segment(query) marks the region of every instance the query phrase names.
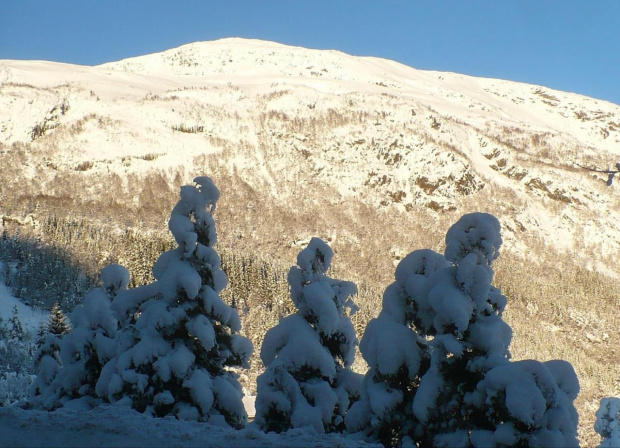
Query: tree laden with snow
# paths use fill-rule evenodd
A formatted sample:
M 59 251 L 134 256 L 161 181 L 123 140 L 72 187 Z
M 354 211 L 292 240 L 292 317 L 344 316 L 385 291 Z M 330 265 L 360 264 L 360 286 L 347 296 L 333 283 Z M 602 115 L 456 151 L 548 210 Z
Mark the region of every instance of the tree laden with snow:
M 488 214 L 474 213 L 463 216 L 446 234 L 445 260 L 451 264 L 434 272 L 423 282 L 409 289 L 413 297 L 415 313 L 414 320 L 418 335 L 430 341 L 431 361 L 429 370 L 422 376 L 413 407 L 414 413 L 424 427 L 426 441 L 430 444 L 440 444 L 443 436 L 462 429 L 468 431 L 478 427 L 478 412 L 465 402 L 465 396 L 476 388 L 488 370 L 509 360 L 508 349 L 512 335 L 511 329 L 501 318 L 507 300 L 491 283 L 493 275 L 491 264 L 498 256 L 501 244 L 500 225 L 496 218 Z
M 253 349 L 250 341 L 239 334 L 240 320 L 237 311 L 223 302 L 219 294 L 228 282 L 226 276 L 220 267 L 220 258 L 213 248 L 217 239 L 212 214 L 220 194 L 210 178 L 200 176 L 194 180 L 199 186 L 182 186 L 181 198 L 172 211 L 169 227 L 179 247 L 161 254 L 153 269 L 155 283 L 119 294 L 112 305 L 119 319 L 129 324 L 121 338 L 128 347 L 105 366 L 97 387 L 98 393 L 109 401 L 128 400 L 135 409 L 158 416 L 174 415 L 180 419 L 207 421 L 239 428 L 247 422 L 247 416 L 242 401 L 242 393 L 237 374 L 232 369 L 248 366 L 248 361 Z
M 129 271 L 120 265 L 109 265 L 101 271 L 103 286 L 94 289 L 87 294 L 82 304 L 77 306 L 71 315 L 74 329 L 65 335 L 49 332 L 35 359 L 38 375 L 34 384 L 32 402 L 47 409 L 53 409 L 63 406 L 71 400 L 83 399 L 94 404 L 99 402 L 96 390 L 96 385 L 100 377 L 103 366 L 117 354 L 117 333 L 120 326 L 110 307 L 112 299 L 129 284 Z M 49 320 L 57 319 L 52 312 Z
M 21 342 L 25 341 L 27 336 L 20 319 L 19 318 L 19 312 L 16 304 L 14 306 L 12 311 L 12 315 L 8 322 L 8 337 L 13 340 Z
M 261 350 L 261 358 L 267 370 L 258 378 L 255 421 L 263 430 L 280 432 L 291 428 L 310 427 L 319 433 L 344 430 L 344 416 L 350 407 L 359 397 L 360 377 L 349 369 L 353 361 L 357 339 L 350 318 L 345 312 L 347 308 L 354 313 L 357 308 L 350 297 L 358 292 L 355 283 L 332 279 L 325 275 L 330 266 L 333 253 L 327 244 L 317 238 L 313 238 L 305 249 L 297 257 L 297 267 L 292 267 L 288 276 L 292 300 L 299 312 L 281 320 L 279 324 L 267 332 Z
M 579 389 L 577 378 L 571 365 L 562 361 L 543 364 L 532 360 L 510 363 L 509 346 L 513 331 L 501 318 L 508 300 L 492 284 L 494 272 L 490 266 L 498 256 L 502 242 L 500 222 L 493 216 L 483 213 L 471 213 L 463 216 L 446 234 L 445 259 L 453 265 L 432 274 L 417 291 L 412 291 L 416 305 L 416 325 L 419 335 L 431 341 L 431 367 L 421 379 L 413 406 L 414 413 L 424 426 L 423 442 L 430 446 L 483 446 L 504 444 L 514 446 L 577 446 L 577 415 L 573 403 Z
M 0 318 L 0 374 L 7 372 L 15 372 L 18 374 L 33 374 L 32 361 L 32 357 L 36 348 L 31 334 L 25 330 L 19 317 L 19 312 L 16 304 L 13 308 L 11 317 L 6 324 Z
M 614 397 L 608 397 L 601 400 L 599 409 L 596 413 L 596 420 L 594 428 L 597 433 L 601 436 L 602 441 L 598 448 L 610 448 L 620 446 L 620 398 Z
M 23 328 L 19 315 L 18 309 L 15 305 L 10 319 L 6 324 L 0 316 L 0 406 L 7 406 L 17 401 L 27 398 L 29 388 L 34 380 L 32 358 L 36 348 L 31 334 Z
M 542 363 L 535 360 L 524 360 L 515 362 L 504 362 L 488 371 L 484 379 L 476 385 L 476 390 L 467 396 L 465 401 L 473 410 L 470 428 L 461 428 L 454 432 L 435 439 L 438 446 L 454 446 L 455 442 L 469 440 L 471 446 L 510 446 L 545 447 L 549 446 L 578 447 L 577 433 L 578 415 L 573 403 L 579 393 L 579 382 L 571 364 L 562 360 L 555 360 Z
M 43 399 L 44 394 L 50 398 L 55 393 L 51 388 L 51 384 L 58 375 L 61 369 L 60 352 L 60 340 L 59 336 L 51 333 L 44 332 L 41 339 L 39 348 L 34 358 L 34 363 L 37 375 L 31 387 L 30 392 L 31 403 L 36 406 L 44 406 L 45 399 Z M 46 406 L 53 409 L 59 401 L 57 396 L 50 399 Z
M 580 387 L 571 365 L 560 360 L 542 364 L 535 361 L 510 362 L 509 345 L 513 331 L 502 319 L 507 300 L 491 283 L 493 277 L 492 262 L 498 257 L 501 244 L 500 225 L 495 217 L 482 213 L 465 214 L 447 233 L 445 256 L 429 251 L 415 251 L 400 263 L 396 272 L 396 282 L 386 290 L 383 310 L 378 318 L 370 322 L 360 348 L 370 367 L 364 381 L 363 398 L 346 419 L 351 431 L 360 431 L 386 445 L 414 442 L 420 446 L 513 446 L 576 445 L 577 416 L 573 403 Z
M 369 322 L 360 345 L 360 352 L 370 368 L 363 379 L 362 399 L 353 405 L 346 417 L 347 428 L 351 432 L 359 432 L 371 440 L 380 442 L 387 446 L 397 445 L 407 438 L 414 438 L 421 432 L 420 423 L 413 414 L 413 402 L 421 376 L 428 370 L 430 359 L 429 346 L 414 330 L 414 321 L 416 317 L 413 293 L 432 273 L 450 265 L 442 256 L 430 250 L 419 250 L 410 254 L 399 263 L 395 273 L 396 281 L 387 288 L 383 297 L 383 307 L 378 317 Z

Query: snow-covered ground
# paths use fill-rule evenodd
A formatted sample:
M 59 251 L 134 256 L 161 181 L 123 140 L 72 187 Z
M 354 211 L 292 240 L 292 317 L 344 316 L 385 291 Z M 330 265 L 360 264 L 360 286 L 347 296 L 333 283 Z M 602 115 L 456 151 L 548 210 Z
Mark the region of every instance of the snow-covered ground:
M 238 431 L 197 422 L 180 421 L 174 418 L 153 418 L 124 407 L 102 406 L 89 411 L 74 410 L 63 408 L 53 412 L 26 410 L 16 407 L 0 408 L 0 445 L 4 447 L 125 447 L 129 446 L 134 447 L 274 447 L 360 447 L 381 446 L 367 444 L 353 438 L 336 435 L 318 435 L 309 430 L 303 429 L 291 430 L 282 434 L 264 433 L 251 424 L 244 429 Z
M 5 323 L 12 317 L 14 307 L 17 306 L 18 312 L 18 316 L 25 330 L 34 335 L 36 334 L 40 327 L 41 322 L 47 321 L 49 314 L 49 312 L 39 309 L 34 309 L 20 301 L 20 300 L 11 295 L 6 286 L 1 280 L 0 283 L 0 316 Z

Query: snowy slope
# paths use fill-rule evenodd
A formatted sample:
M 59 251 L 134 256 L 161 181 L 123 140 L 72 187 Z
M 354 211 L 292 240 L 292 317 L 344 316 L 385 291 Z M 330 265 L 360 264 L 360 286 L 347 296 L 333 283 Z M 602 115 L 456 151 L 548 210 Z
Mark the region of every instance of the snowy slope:
M 33 335 L 36 335 L 42 322 L 46 322 L 49 316 L 49 312 L 39 309 L 34 309 L 20 301 L 20 300 L 11 295 L 4 283 L 0 282 L 0 316 L 5 323 L 12 317 L 14 307 L 17 306 L 18 312 L 18 316 L 25 330 L 29 332 Z
M 88 204 L 114 205 L 136 213 L 162 191 L 171 191 L 201 172 L 248 188 L 266 202 L 248 208 L 249 222 L 261 219 L 260 209 L 271 201 L 287 207 L 293 215 L 318 202 L 340 206 L 343 222 L 359 204 L 390 216 L 406 214 L 413 220 L 436 220 L 445 213 L 485 210 L 498 216 L 503 225 L 507 249 L 524 255 L 532 241 L 539 241 L 589 267 L 613 275 L 618 275 L 613 258 L 620 248 L 620 205 L 615 186 L 605 187 L 606 177 L 578 166 L 604 169 L 614 166 L 620 156 L 620 105 L 533 85 L 415 69 L 386 59 L 353 57 L 336 51 L 319 51 L 254 40 L 224 39 L 212 42 L 198 42 L 164 52 L 91 67 L 36 61 L 0 60 L 0 109 L 9 112 L 0 116 L 0 163 L 11 165 L 0 193 L 30 214 L 36 204 L 71 203 L 73 208 Z M 364 236 L 343 228 L 347 244 L 364 242 Z M 139 184 L 151 174 L 161 181 L 158 185 Z M 241 200 L 241 192 L 227 191 L 229 201 Z

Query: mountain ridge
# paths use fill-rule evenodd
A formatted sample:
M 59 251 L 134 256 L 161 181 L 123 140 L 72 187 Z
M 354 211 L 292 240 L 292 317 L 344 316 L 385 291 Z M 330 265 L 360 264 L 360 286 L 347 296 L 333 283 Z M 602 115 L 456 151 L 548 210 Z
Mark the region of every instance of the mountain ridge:
M 360 203 L 384 213 L 416 214 L 421 209 L 430 221 L 443 214 L 467 210 L 472 202 L 503 220 L 509 249 L 524 254 L 527 247 L 520 232 L 542 240 L 561 253 L 572 253 L 592 269 L 618 275 L 610 260 L 620 245 L 615 187 L 606 188 L 602 177 L 575 165 L 605 168 L 620 156 L 620 106 L 574 94 L 521 83 L 415 69 L 393 61 L 370 57 L 353 57 L 337 51 L 311 50 L 270 42 L 235 38 L 190 44 L 158 53 L 89 67 L 30 61 L 0 61 L 0 106 L 11 112 L 0 120 L 4 157 L 10 157 L 12 144 L 26 145 L 27 165 L 15 171 L 18 180 L 39 176 L 42 197 L 77 197 L 64 191 L 60 179 L 78 178 L 88 185 L 81 195 L 84 202 L 106 184 L 108 176 L 161 176 L 170 197 L 181 180 L 206 168 L 212 175 L 237 176 L 252 190 L 284 204 L 295 204 L 298 187 L 320 186 L 329 204 Z M 127 181 L 114 180 L 115 201 L 130 209 L 139 207 Z M 100 179 L 95 185 L 85 179 Z

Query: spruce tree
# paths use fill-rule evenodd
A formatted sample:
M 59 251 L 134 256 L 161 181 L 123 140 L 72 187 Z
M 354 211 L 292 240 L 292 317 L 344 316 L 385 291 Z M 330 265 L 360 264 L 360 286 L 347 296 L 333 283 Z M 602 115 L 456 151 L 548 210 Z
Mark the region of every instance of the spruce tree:
M 33 406 L 49 409 L 53 409 L 59 406 L 58 397 L 51 386 L 52 382 L 56 379 L 61 369 L 60 352 L 60 336 L 47 332 L 43 324 L 39 333 L 38 349 L 34 357 L 34 363 L 36 375 L 30 390 L 30 401 Z
M 153 269 L 155 283 L 118 295 L 112 306 L 121 322 L 126 326 L 119 337 L 120 346 L 127 345 L 126 350 L 122 351 L 105 366 L 97 386 L 98 394 L 110 401 L 124 400 L 131 404 L 134 409 L 160 417 L 173 415 L 180 419 L 205 421 L 240 428 L 248 421 L 242 401 L 241 387 L 234 369 L 247 366 L 253 349 L 251 342 L 240 334 L 240 319 L 237 311 L 226 304 L 219 295 L 228 282 L 226 276 L 220 267 L 220 258 L 214 248 L 217 238 L 212 214 L 220 193 L 209 177 L 199 177 L 193 180 L 198 185 L 181 187 L 181 198 L 172 211 L 169 227 L 179 247 L 161 254 Z
M 419 443 L 423 446 L 495 446 L 503 444 L 511 446 L 577 446 L 577 416 L 573 403 L 579 389 L 578 381 L 571 365 L 563 361 L 544 363 L 532 360 L 510 362 L 509 346 L 513 330 L 501 319 L 508 300 L 492 283 L 494 273 L 491 265 L 498 257 L 502 243 L 500 222 L 493 216 L 482 212 L 463 215 L 446 233 L 445 259 L 452 265 L 432 273 L 423 284 L 411 289 L 415 305 L 415 324 L 419 335 L 430 342 L 431 358 L 429 370 L 422 376 L 413 404 L 413 412 L 425 428 Z
M 26 338 L 26 334 L 20 319 L 19 318 L 19 312 L 16 304 L 12 310 L 12 315 L 8 323 L 8 336 L 11 340 L 15 341 L 24 342 Z
M 49 333 L 61 336 L 67 334 L 71 328 L 68 322 L 66 316 L 61 309 L 59 303 L 55 302 L 51 310 L 49 320 L 46 326 L 47 333 Z
M 33 374 L 32 358 L 35 350 L 35 344 L 30 333 L 25 330 L 19 317 L 19 312 L 16 304 L 13 308 L 11 317 L 0 333 L 4 333 L 4 338 L 0 340 L 0 373 L 16 373 L 19 377 Z
M 614 397 L 609 397 L 601 399 L 600 406 L 596 414 L 595 431 L 601 436 L 602 440 L 598 448 L 611 448 L 620 446 L 620 398 Z
M 39 351 L 36 360 L 38 375 L 33 389 L 32 402 L 49 410 L 64 406 L 68 401 L 80 399 L 94 406 L 100 402 L 96 392 L 96 385 L 101 374 L 102 367 L 117 354 L 117 343 L 118 321 L 111 309 L 111 300 L 129 284 L 129 273 L 125 267 L 114 264 L 106 267 L 101 271 L 102 286 L 92 290 L 87 294 L 82 303 L 75 308 L 71 315 L 74 329 L 65 334 L 50 331 L 46 336 L 45 342 Z M 62 313 L 59 309 L 51 314 L 50 321 L 55 323 L 54 330 L 62 332 L 64 327 L 58 323 L 67 323 L 57 315 Z
M 8 329 L 5 322 L 4 321 L 4 320 L 1 315 L 0 318 L 0 341 L 5 341 L 8 337 Z
M 350 432 L 359 432 L 370 440 L 379 442 L 387 446 L 399 445 L 407 440 L 411 441 L 419 437 L 422 432 L 420 421 L 413 414 L 413 403 L 421 377 L 428 371 L 430 362 L 430 347 L 425 339 L 416 334 L 416 307 L 413 296 L 417 286 L 423 284 L 431 274 L 450 265 L 443 256 L 430 250 L 419 250 L 411 253 L 401 260 L 395 271 L 395 281 L 385 290 L 382 309 L 378 317 L 371 320 L 367 326 L 360 345 L 361 354 L 370 367 L 363 380 L 361 400 L 354 404 L 347 415 L 346 420 L 347 427 Z
M 362 400 L 347 415 L 347 425 L 351 431 L 359 432 L 386 445 L 415 444 L 420 447 L 533 446 L 576 446 L 577 415 L 573 403 L 580 386 L 571 365 L 563 361 L 540 362 L 531 360 L 510 362 L 509 344 L 513 332 L 501 317 L 508 300 L 492 285 L 493 271 L 490 264 L 498 257 L 501 244 L 500 224 L 495 217 L 480 212 L 463 216 L 446 234 L 445 256 L 429 251 L 416 251 L 404 259 L 396 270 L 396 282 L 386 290 L 381 315 L 369 323 L 361 344 L 361 351 L 371 368 L 364 380 Z
M 297 258 L 297 267 L 291 268 L 288 278 L 291 290 L 291 297 L 299 312 L 281 320 L 279 324 L 267 332 L 261 349 L 261 358 L 267 370 L 258 378 L 255 421 L 263 430 L 280 432 L 292 428 L 309 426 L 320 433 L 344 430 L 344 416 L 350 407 L 359 397 L 360 377 L 350 370 L 357 342 L 354 328 L 344 309 L 357 309 L 350 297 L 358 292 L 355 283 L 328 278 L 325 274 L 330 266 L 333 252 L 322 240 L 314 237 Z

